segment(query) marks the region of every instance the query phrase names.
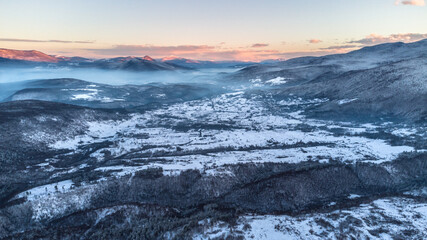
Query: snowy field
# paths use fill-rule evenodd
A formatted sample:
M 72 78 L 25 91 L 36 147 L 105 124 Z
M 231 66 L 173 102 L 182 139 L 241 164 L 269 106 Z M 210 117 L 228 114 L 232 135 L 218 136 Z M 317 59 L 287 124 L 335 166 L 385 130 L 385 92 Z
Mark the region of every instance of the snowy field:
M 122 174 L 126 174 L 149 167 L 161 167 L 167 172 L 176 173 L 188 169 L 209 170 L 210 173 L 219 172 L 222 165 L 249 162 L 272 162 L 297 163 L 309 160 L 323 162 L 335 160 L 351 163 L 362 161 L 378 163 L 394 160 L 399 153 L 415 150 L 410 146 L 393 146 L 384 140 L 362 137 L 360 133 L 375 133 L 380 126 L 369 124 L 356 125 L 344 122 L 334 122 L 306 119 L 302 112 L 307 107 L 325 100 L 316 99 L 306 100 L 295 98 L 285 101 L 275 102 L 273 106 L 266 106 L 264 101 L 258 96 L 246 97 L 242 91 L 222 95 L 213 99 L 199 100 L 176 104 L 141 114 L 134 114 L 129 120 L 119 121 L 89 122 L 87 132 L 82 135 L 53 142 L 50 147 L 57 149 L 69 149 L 77 152 L 87 144 L 106 141 L 114 143 L 108 147 L 99 149 L 91 154 L 99 162 L 114 158 L 131 162 L 136 159 L 138 163 L 131 167 L 121 166 L 100 167 L 96 170 L 103 171 L 111 169 L 122 170 Z M 405 136 L 419 133 L 418 129 L 397 129 L 389 131 L 397 136 Z M 346 134 L 339 137 L 331 131 L 338 129 Z M 271 108 L 277 108 L 281 111 L 271 111 Z

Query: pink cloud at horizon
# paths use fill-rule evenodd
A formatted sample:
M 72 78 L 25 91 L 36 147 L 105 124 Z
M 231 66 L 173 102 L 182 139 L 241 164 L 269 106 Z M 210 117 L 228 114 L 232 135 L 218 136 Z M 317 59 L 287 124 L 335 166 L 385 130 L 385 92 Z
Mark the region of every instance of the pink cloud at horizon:
M 319 39 L 311 39 L 310 38 L 309 43 L 314 44 L 320 43 L 323 41 Z
M 395 5 L 401 5 L 399 4 L 406 5 L 421 6 L 425 6 L 425 0 L 396 0 L 395 3 Z

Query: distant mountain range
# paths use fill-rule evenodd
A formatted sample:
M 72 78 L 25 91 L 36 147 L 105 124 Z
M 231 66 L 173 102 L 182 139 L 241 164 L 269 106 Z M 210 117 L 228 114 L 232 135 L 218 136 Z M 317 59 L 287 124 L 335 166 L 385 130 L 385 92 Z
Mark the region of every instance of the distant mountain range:
M 174 57 L 168 57 L 156 60 L 149 56 L 139 57 L 130 56 L 126 57 L 121 57 L 101 59 L 92 59 L 80 57 L 69 57 L 48 55 L 39 51 L 31 50 L 26 51 L 6 49 L 0 49 L 0 67 L 31 67 L 38 66 L 61 67 L 86 68 L 95 68 L 115 70 L 147 71 L 170 70 L 186 70 L 206 68 L 231 68 L 244 67 L 255 64 L 254 62 L 232 61 L 203 61 Z
M 168 57 L 160 59 L 162 62 L 177 66 L 193 69 L 202 68 L 219 68 L 240 67 L 244 67 L 250 65 L 257 64 L 254 62 L 230 61 L 206 61 L 194 60 L 185 58 L 173 57 Z

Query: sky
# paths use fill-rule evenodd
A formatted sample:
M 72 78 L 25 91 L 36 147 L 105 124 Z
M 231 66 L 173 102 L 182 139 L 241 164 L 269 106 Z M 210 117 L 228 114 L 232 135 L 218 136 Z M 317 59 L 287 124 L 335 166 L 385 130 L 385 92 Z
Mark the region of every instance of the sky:
M 424 0 L 262 0 L 80 0 L 0 0 L 0 48 L 24 50 L 38 50 L 52 55 L 79 56 L 94 58 L 101 58 L 123 56 L 150 56 L 156 58 L 173 56 L 204 60 L 230 60 L 259 61 L 269 59 L 287 59 L 300 56 L 315 56 L 346 52 L 366 46 L 382 43 L 399 41 L 410 42 L 427 38 L 427 7 Z

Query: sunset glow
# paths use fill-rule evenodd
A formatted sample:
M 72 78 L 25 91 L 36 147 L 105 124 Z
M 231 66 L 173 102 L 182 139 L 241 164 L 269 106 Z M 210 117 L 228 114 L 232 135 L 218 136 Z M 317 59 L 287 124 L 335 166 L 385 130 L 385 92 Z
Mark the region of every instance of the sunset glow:
M 380 0 L 376 1 L 366 0 L 354 2 L 337 0 L 333 1 L 242 1 L 174 1 L 170 0 L 160 1 L 69 1 L 42 0 L 34 1 L 13 0 L 15 1 L 0 0 L 0 47 L 21 50 L 39 50 L 48 54 L 70 56 L 81 56 L 93 58 L 101 58 L 121 56 L 143 56 L 148 55 L 154 58 L 173 56 L 204 60 L 232 60 L 259 61 L 267 59 L 286 59 L 299 56 L 311 55 L 316 56 L 335 53 L 342 53 L 379 43 L 400 41 L 409 42 L 427 38 L 427 10 L 424 0 L 408 1 Z M 328 15 L 323 12 L 334 12 Z

